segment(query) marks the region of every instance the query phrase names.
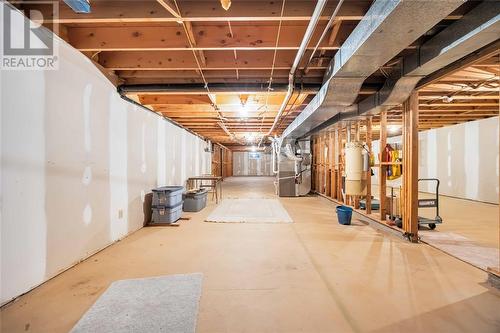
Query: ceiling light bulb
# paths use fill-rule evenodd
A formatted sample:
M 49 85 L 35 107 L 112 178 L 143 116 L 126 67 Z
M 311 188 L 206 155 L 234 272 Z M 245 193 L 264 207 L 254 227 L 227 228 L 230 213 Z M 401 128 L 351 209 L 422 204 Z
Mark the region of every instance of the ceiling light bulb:
M 220 1 L 223 8 L 223 9 L 227 11 L 230 8 L 231 4 L 231 0 L 222 0 Z
M 389 125 L 388 128 L 389 132 L 392 133 L 397 133 L 399 131 L 400 127 L 401 126 L 395 125 Z
M 239 96 L 240 102 L 243 107 L 246 105 L 249 97 L 249 95 L 243 95 L 243 94 Z

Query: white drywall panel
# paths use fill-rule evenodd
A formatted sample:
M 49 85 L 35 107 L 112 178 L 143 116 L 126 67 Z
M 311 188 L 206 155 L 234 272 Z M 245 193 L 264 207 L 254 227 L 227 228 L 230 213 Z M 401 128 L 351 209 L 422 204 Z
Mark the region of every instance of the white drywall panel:
M 210 154 L 205 152 L 206 143 L 198 137 L 176 126 L 157 115 L 120 98 L 115 88 L 95 67 L 87 58 L 67 44 L 61 43 L 59 51 L 59 69 L 52 71 L 1 71 L 1 113 L 0 122 L 1 164 L 0 168 L 1 224 L 1 300 L 2 304 L 38 285 L 83 259 L 143 226 L 144 217 L 143 204 L 145 195 L 154 187 L 169 184 L 184 184 L 187 177 L 210 172 Z
M 233 152 L 233 176 L 272 176 L 271 163 L 271 154 L 260 152 L 253 154 L 258 154 L 259 158 L 251 158 L 252 153 L 246 152 Z

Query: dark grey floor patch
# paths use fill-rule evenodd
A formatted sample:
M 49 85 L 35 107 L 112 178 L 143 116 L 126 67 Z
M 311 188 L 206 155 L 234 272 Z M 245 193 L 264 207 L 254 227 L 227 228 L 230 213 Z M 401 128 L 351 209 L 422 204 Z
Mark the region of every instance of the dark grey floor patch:
M 71 331 L 73 333 L 143 332 L 161 332 L 190 333 L 195 332 L 203 276 L 200 272 L 195 274 L 175 275 L 140 279 L 122 280 L 114 282 L 84 315 Z

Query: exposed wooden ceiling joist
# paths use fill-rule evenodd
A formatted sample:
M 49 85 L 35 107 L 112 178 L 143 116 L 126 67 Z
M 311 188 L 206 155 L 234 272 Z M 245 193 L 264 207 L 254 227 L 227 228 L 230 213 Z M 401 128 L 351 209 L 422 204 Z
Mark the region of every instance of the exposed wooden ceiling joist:
M 78 15 L 65 6 L 60 6 L 59 17 L 49 21 L 64 24 L 101 24 L 112 23 L 173 22 L 184 21 L 197 22 L 201 21 L 206 22 L 269 21 L 279 21 L 281 1 L 234 1 L 229 11 L 225 11 L 217 1 L 203 3 L 192 1 L 181 1 L 180 18 L 176 14 L 175 5 L 172 0 L 140 0 L 136 1 L 116 0 L 114 1 L 92 1 L 92 13 L 85 15 Z M 302 1 L 288 1 L 282 21 L 309 21 L 315 5 L 315 1 L 304 0 Z M 358 0 L 354 1 L 347 1 L 337 16 L 339 20 L 352 20 L 357 21 L 361 20 L 372 1 Z M 333 10 L 333 4 L 329 4 L 323 15 L 322 20 L 328 20 Z M 52 17 L 46 7 L 42 5 L 31 5 L 30 8 L 37 9 L 47 13 L 47 18 Z M 454 15 L 449 19 L 456 19 L 461 15 Z M 165 15 L 166 9 L 171 15 Z
M 156 50 L 175 51 L 181 51 L 191 48 L 187 42 L 184 30 L 181 25 L 165 27 L 145 26 L 105 27 L 86 27 L 68 28 L 67 34 L 71 44 L 76 48 L 82 51 L 132 51 L 137 50 L 152 51 Z M 216 25 L 203 25 L 187 23 L 191 39 L 196 46 L 195 50 L 272 50 L 276 48 L 275 41 L 278 26 L 252 25 L 235 25 L 229 30 L 227 23 Z M 283 26 L 280 33 L 280 39 L 277 49 L 282 50 L 297 50 L 307 26 L 295 25 L 293 26 Z M 338 44 L 323 41 L 318 50 L 338 50 Z M 318 40 L 321 27 L 320 26 L 312 40 Z M 349 34 L 346 29 L 344 35 Z
M 197 65 L 192 56 L 192 51 L 178 51 L 174 52 L 162 51 L 132 51 L 118 52 L 112 51 L 110 52 L 101 52 L 99 58 L 99 63 L 108 69 L 117 70 L 198 70 Z M 242 69 L 267 70 L 272 68 L 272 55 L 273 51 L 242 51 L 238 52 L 238 58 L 234 59 L 232 51 L 205 51 L 206 59 L 206 67 L 203 67 L 204 70 L 229 70 Z M 277 51 L 278 54 L 275 65 L 275 70 L 288 70 L 291 66 L 295 55 L 295 51 Z M 322 67 L 313 67 L 310 69 L 326 69 L 326 66 Z
M 225 11 L 218 1 L 166 0 L 93 0 L 92 13 L 84 15 L 77 14 L 61 2 L 59 17 L 53 21 L 60 23 L 60 36 L 88 56 L 114 83 L 139 84 L 204 84 L 213 84 L 244 85 L 249 83 L 267 86 L 272 72 L 272 84 L 286 84 L 291 66 L 315 6 L 315 0 L 287 0 L 281 17 L 281 1 L 259 0 L 234 0 L 230 10 Z M 267 133 L 276 115 L 284 93 L 249 92 L 243 99 L 233 90 L 212 94 L 177 90 L 173 92 L 142 91 L 131 94 L 134 100 L 217 142 L 239 144 L 228 133 Z M 466 60 L 429 78 L 420 91 L 420 130 L 492 116 L 498 113 L 498 58 L 491 58 L 492 47 L 487 53 L 476 53 L 474 61 Z M 346 0 L 311 64 L 304 73 L 303 66 L 332 12 L 338 2 L 329 1 L 299 69 L 298 84 L 321 84 L 325 70 L 337 51 L 372 4 L 372 0 Z M 287 107 L 279 122 L 278 134 L 298 115 L 313 97 L 315 93 L 299 94 L 297 90 L 292 99 L 296 103 Z M 378 71 L 366 81 L 360 95 L 371 95 L 379 89 L 385 80 L 384 72 Z M 460 19 L 474 4 L 467 3 L 449 16 L 423 38 L 428 38 L 454 20 Z M 400 108 L 395 108 L 389 112 L 389 123 L 396 124 L 401 121 Z M 24 9 L 38 9 L 48 17 L 51 8 L 42 4 L 29 4 Z M 417 41 L 402 53 L 412 52 L 421 42 Z M 282 23 L 278 45 L 275 44 L 280 19 Z M 224 121 L 227 132 L 217 124 Z M 387 70 L 391 69 L 394 59 L 387 64 Z M 273 55 L 276 48 L 276 61 L 273 67 Z

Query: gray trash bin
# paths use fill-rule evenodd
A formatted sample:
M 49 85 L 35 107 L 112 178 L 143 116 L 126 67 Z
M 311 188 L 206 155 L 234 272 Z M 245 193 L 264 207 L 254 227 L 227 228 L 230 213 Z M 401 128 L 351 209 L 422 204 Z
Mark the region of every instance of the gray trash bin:
M 164 186 L 152 190 L 153 194 L 153 198 L 152 203 L 153 206 L 158 206 L 173 207 L 177 205 L 182 202 L 182 194 L 184 190 L 184 186 Z
M 182 208 L 183 204 L 182 201 L 174 207 L 154 206 L 152 208 L 152 224 L 169 224 L 174 223 L 179 220 L 182 214 Z
M 207 197 L 208 192 L 207 189 L 198 189 L 200 190 L 193 191 L 189 191 L 184 194 L 184 199 L 183 210 L 186 212 L 198 212 L 202 210 L 202 209 L 206 207 Z

